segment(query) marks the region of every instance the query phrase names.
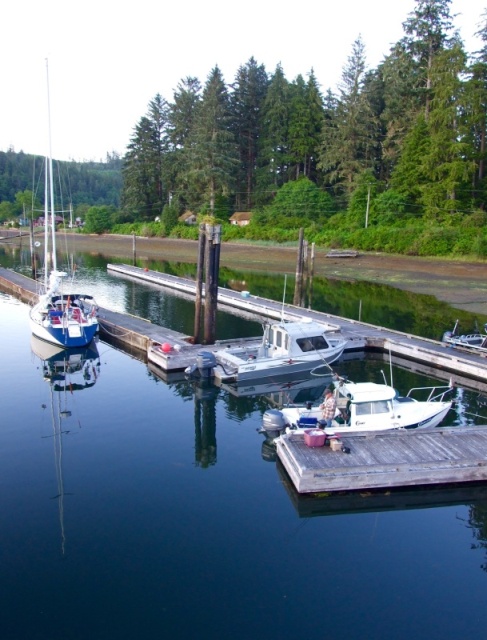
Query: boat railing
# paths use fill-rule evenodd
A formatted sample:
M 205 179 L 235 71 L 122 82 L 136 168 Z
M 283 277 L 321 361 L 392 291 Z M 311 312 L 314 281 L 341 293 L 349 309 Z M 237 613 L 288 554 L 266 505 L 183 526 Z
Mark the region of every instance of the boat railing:
M 450 392 L 451 392 L 453 387 L 449 385 L 444 386 L 426 387 L 421 387 L 411 388 L 408 392 L 406 397 L 413 398 L 414 393 L 421 394 L 423 401 L 432 402 L 439 402 L 443 401 L 445 396 Z M 427 396 L 425 400 L 423 399 Z

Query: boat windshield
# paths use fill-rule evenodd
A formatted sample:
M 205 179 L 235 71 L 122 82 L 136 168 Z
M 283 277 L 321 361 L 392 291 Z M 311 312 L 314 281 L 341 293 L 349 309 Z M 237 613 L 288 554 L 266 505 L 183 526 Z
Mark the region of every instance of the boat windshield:
M 297 344 L 303 352 L 307 352 L 317 350 L 328 349 L 328 343 L 322 335 L 303 338 L 298 338 L 296 341 Z
M 355 404 L 357 416 L 362 415 L 367 415 L 385 413 L 389 413 L 389 407 L 388 402 L 384 400 L 372 402 L 367 402 Z

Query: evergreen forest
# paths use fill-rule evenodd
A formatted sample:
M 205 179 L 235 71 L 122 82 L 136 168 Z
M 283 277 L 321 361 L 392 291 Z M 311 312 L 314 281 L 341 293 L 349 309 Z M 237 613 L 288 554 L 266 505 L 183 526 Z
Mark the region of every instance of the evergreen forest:
M 301 227 L 308 241 L 319 245 L 420 255 L 487 256 L 486 209 L 487 41 L 487 10 L 478 18 L 479 51 L 468 54 L 456 29 L 450 0 L 418 0 L 403 25 L 403 35 L 375 69 L 367 68 L 366 47 L 360 35 L 355 39 L 336 91 L 321 88 L 312 68 L 290 81 L 281 65 L 270 71 L 252 57 L 238 68 L 232 83 L 226 84 L 217 64 L 204 82 L 191 75 L 181 80 L 171 96 L 154 95 L 145 113 L 135 125 L 121 163 L 120 203 L 116 200 L 109 166 L 87 173 L 98 186 L 106 179 L 107 197 L 89 200 L 95 210 L 87 216 L 86 231 L 99 232 L 110 231 L 197 238 L 198 228 L 179 222 L 179 216 L 188 210 L 204 221 L 209 216 L 222 224 L 224 240 L 272 242 L 296 242 Z M 251 222 L 243 228 L 228 223 L 235 212 L 252 212 Z M 0 198 L 11 197 L 19 184 L 5 186 L 8 179 L 0 183 Z M 80 188 L 80 203 L 93 194 L 86 185 Z

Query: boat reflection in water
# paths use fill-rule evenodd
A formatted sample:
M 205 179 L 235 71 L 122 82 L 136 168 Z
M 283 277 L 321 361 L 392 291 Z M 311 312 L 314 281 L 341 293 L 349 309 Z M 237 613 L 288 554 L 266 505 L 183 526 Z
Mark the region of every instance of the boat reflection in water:
M 69 407 L 69 403 L 74 393 L 95 386 L 100 373 L 100 359 L 96 343 L 92 341 L 87 347 L 75 349 L 64 349 L 31 336 L 31 349 L 35 360 L 40 360 L 43 379 L 50 384 L 50 410 L 52 422 L 52 433 L 43 437 L 53 439 L 54 454 L 57 486 L 57 494 L 53 497 L 58 503 L 61 534 L 61 553 L 65 554 L 64 505 L 64 498 L 67 494 L 64 488 L 63 465 L 63 436 L 69 434 L 74 420 L 77 427 L 81 426 Z M 42 408 L 47 411 L 48 406 L 44 404 Z
M 268 406 L 279 408 L 293 406 L 310 406 L 316 403 L 322 398 L 324 391 L 331 383 L 333 379 L 332 372 L 323 375 L 297 374 L 293 376 L 283 376 L 272 379 L 257 380 L 236 384 L 219 383 L 222 389 L 237 397 L 251 397 L 258 396 L 263 398 Z M 280 433 L 261 429 L 257 429 L 264 437 L 261 450 L 262 459 L 267 462 L 275 462 L 277 457 L 274 439 Z
M 329 386 L 333 379 L 332 371 L 319 375 L 313 375 L 300 373 L 294 375 L 274 376 L 276 377 L 231 384 L 220 382 L 219 387 L 237 397 L 252 396 L 264 396 L 271 406 L 280 407 L 291 405 L 304 405 L 308 402 L 315 402 L 322 397 L 325 388 Z

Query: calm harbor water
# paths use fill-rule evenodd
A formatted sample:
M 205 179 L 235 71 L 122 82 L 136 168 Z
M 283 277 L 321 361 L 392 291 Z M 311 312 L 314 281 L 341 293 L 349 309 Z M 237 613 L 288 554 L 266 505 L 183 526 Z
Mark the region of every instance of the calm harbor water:
M 351 496 L 299 497 L 291 487 L 258 430 L 268 400 L 255 394 L 239 397 L 224 389 L 197 386 L 185 380 L 162 381 L 143 363 L 100 341 L 79 368 L 74 360 L 68 363 L 42 360 L 41 346 L 31 341 L 27 306 L 0 292 L 1 414 L 0 444 L 1 568 L 1 596 L 0 639 L 9 640 L 200 638 L 256 639 L 319 638 L 459 639 L 483 637 L 487 622 L 487 489 L 483 486 Z M 118 279 L 107 279 L 102 265 L 90 265 L 88 256 L 80 268 L 80 278 L 96 285 L 96 295 L 103 306 L 110 300 L 121 310 L 146 311 L 178 330 L 191 332 L 192 304 Z M 487 423 L 482 395 L 467 389 L 457 389 L 458 408 L 449 416 L 449 424 Z M 353 379 L 381 379 L 386 363 L 360 359 L 339 365 Z M 394 382 L 400 390 L 432 383 L 430 379 L 394 367 Z M 218 331 L 255 334 L 257 325 L 221 314 Z

